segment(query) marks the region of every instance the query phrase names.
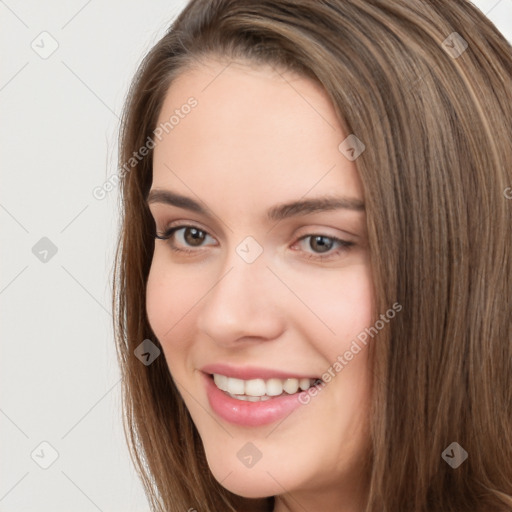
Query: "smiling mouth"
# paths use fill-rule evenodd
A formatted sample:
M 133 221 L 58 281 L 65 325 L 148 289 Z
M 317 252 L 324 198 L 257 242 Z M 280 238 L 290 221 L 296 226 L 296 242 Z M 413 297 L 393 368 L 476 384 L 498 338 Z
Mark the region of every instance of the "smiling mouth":
M 302 378 L 292 378 L 282 379 L 278 378 L 262 379 L 254 379 L 246 380 L 234 378 L 219 374 L 210 374 L 217 388 L 224 392 L 230 397 L 238 400 L 255 402 L 268 400 L 282 396 L 292 395 L 303 391 L 307 391 L 310 387 L 317 386 L 324 381 L 320 379 Z

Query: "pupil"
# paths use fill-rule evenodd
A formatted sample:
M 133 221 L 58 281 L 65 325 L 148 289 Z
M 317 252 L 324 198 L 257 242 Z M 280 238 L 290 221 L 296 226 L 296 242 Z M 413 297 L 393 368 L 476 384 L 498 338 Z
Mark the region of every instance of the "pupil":
M 312 240 L 310 244 L 311 248 L 318 252 L 325 252 L 329 251 L 332 247 L 333 241 L 328 238 L 329 237 L 321 236 L 316 236 L 311 239 Z
M 202 231 L 195 228 L 188 228 L 185 232 L 185 238 L 187 242 L 191 245 L 200 245 L 200 244 L 204 239 L 204 234 Z M 188 237 L 187 238 L 187 234 L 189 234 L 192 236 Z

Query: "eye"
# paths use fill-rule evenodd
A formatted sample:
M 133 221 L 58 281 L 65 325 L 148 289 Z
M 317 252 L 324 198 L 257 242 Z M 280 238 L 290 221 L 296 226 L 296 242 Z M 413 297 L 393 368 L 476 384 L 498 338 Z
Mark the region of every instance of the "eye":
M 339 255 L 350 248 L 354 243 L 331 236 L 320 234 L 309 234 L 300 238 L 295 245 L 302 245 L 303 249 L 302 251 L 306 254 L 305 258 L 312 259 L 325 260 Z M 337 247 L 337 249 L 333 251 L 333 247 Z M 307 251 L 308 247 L 312 252 Z M 309 239 L 308 243 L 305 242 Z
M 303 253 L 305 258 L 325 261 L 337 257 L 354 245 L 354 243 L 331 236 L 317 233 L 301 236 L 292 246 L 291 249 L 297 252 L 296 245 L 302 246 L 299 252 Z M 162 235 L 156 234 L 155 238 L 162 240 L 167 241 L 172 251 L 189 254 L 197 252 L 194 248 L 199 249 L 207 245 L 216 245 L 214 244 L 203 244 L 209 238 L 215 242 L 214 238 L 205 231 L 196 226 L 190 225 L 177 225 L 179 226 L 169 227 Z M 309 239 L 309 243 L 305 242 Z
M 215 240 L 207 232 L 193 225 L 182 225 L 169 228 L 161 235 L 156 234 L 155 238 L 162 240 L 168 241 L 170 247 L 173 251 L 190 253 L 194 251 L 185 247 L 193 247 L 200 248 L 205 240 L 209 237 L 210 239 Z M 186 248 L 181 248 L 176 245 L 177 240 L 178 244 Z

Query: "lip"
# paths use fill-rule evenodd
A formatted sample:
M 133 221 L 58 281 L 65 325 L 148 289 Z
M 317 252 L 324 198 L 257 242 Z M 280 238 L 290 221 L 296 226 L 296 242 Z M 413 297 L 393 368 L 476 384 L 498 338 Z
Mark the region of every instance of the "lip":
M 202 376 L 205 382 L 207 396 L 211 409 L 221 418 L 231 423 L 247 427 L 255 427 L 269 424 L 287 416 L 293 411 L 302 405 L 298 398 L 301 392 L 272 398 L 268 400 L 256 402 L 243 401 L 232 398 L 216 386 L 212 378 L 209 374 L 202 372 Z
M 271 378 L 278 378 L 282 379 L 293 378 L 302 379 L 300 378 L 319 379 L 321 377 L 303 374 L 303 375 L 284 372 L 283 371 L 251 366 L 237 367 L 221 363 L 211 364 L 202 367 L 200 370 L 205 373 L 210 374 L 218 374 L 233 378 L 245 380 L 258 379 L 256 378 L 267 380 Z

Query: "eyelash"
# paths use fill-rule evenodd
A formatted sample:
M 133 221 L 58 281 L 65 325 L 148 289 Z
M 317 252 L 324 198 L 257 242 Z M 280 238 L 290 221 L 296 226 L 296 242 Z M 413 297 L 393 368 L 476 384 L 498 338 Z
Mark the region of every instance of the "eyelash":
M 305 258 L 321 261 L 329 260 L 348 250 L 348 249 L 355 244 L 332 236 L 319 233 L 312 233 L 300 237 L 294 244 L 302 241 L 302 240 L 314 237 L 321 237 L 329 239 L 341 247 L 337 250 L 330 253 L 326 256 L 320 253 L 304 253 L 306 254 Z M 175 246 L 171 243 L 171 239 L 174 234 L 181 229 L 192 228 L 204 233 L 208 236 L 211 236 L 205 230 L 193 225 L 180 225 L 168 228 L 162 235 L 156 234 L 155 237 L 157 239 L 167 241 L 170 248 L 173 252 L 185 254 L 190 254 L 197 251 L 194 249 L 182 249 Z M 199 250 L 202 247 L 198 247 Z

